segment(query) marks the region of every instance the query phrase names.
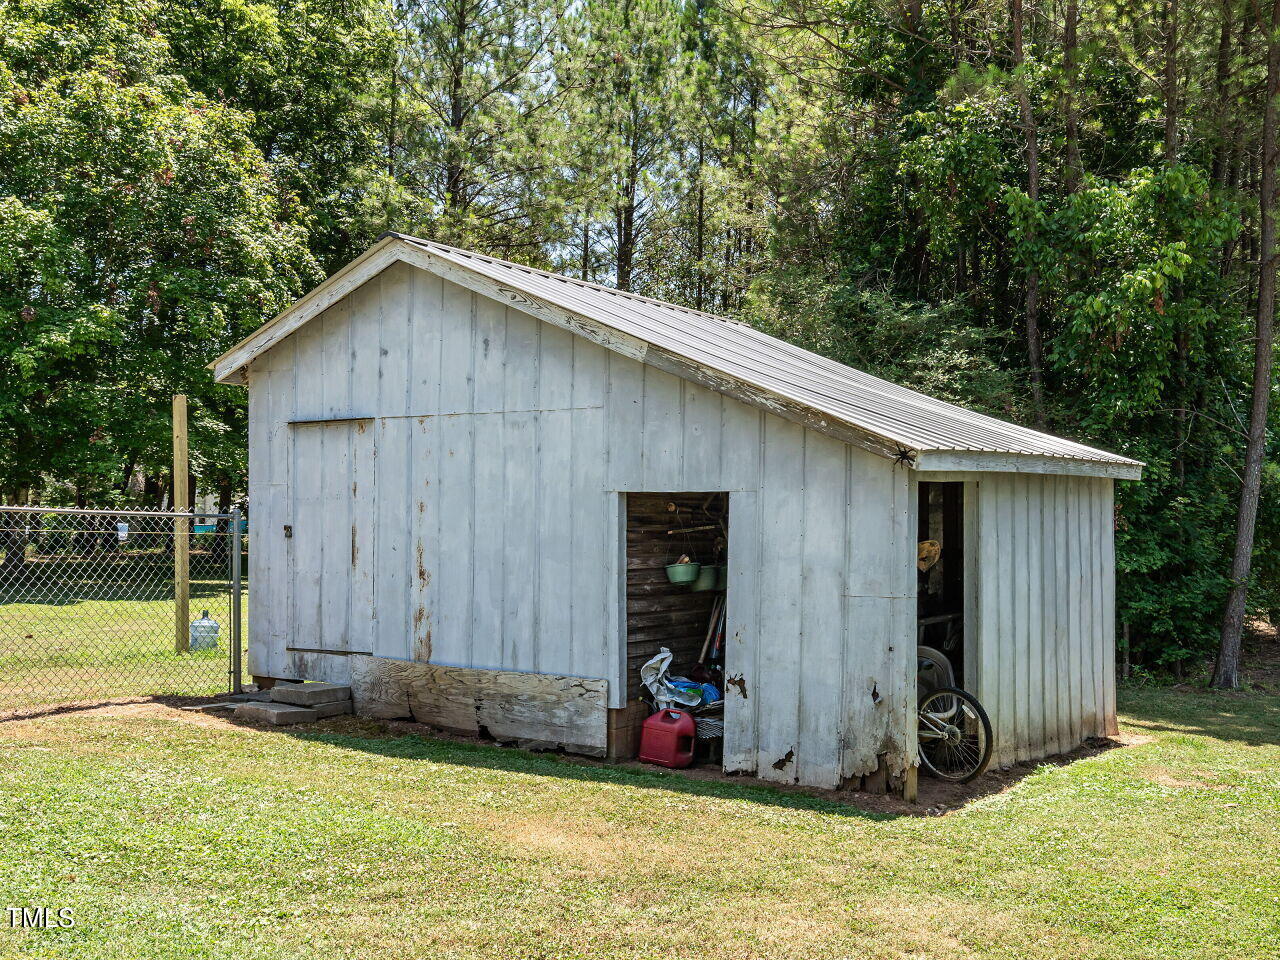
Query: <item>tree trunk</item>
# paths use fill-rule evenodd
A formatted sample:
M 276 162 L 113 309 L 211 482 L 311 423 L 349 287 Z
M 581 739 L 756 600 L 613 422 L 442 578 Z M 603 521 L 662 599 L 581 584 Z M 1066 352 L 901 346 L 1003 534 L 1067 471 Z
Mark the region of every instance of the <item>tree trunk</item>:
M 1254 375 L 1248 439 L 1239 505 L 1235 547 L 1231 572 L 1231 587 L 1222 624 L 1219 653 L 1212 681 L 1213 687 L 1232 688 L 1239 686 L 1239 659 L 1263 467 L 1271 376 L 1276 274 L 1276 224 L 1275 217 L 1277 146 L 1277 99 L 1280 94 L 1280 38 L 1276 32 L 1280 25 L 1280 0 L 1273 0 L 1267 41 L 1268 65 L 1262 136 L 1262 155 L 1259 192 L 1260 238 Z
M 229 521 L 226 517 L 230 510 L 232 501 L 232 485 L 230 477 L 226 474 L 219 474 L 217 481 L 218 498 L 217 511 L 220 516 L 215 525 L 216 534 L 213 538 L 210 550 L 210 562 L 219 566 L 226 563 L 229 557 L 229 549 L 234 537 Z
M 616 257 L 616 288 L 623 291 L 629 291 L 631 286 L 634 251 L 634 203 L 625 201 L 615 209 L 615 224 L 618 239 Z
M 398 126 L 400 53 L 398 44 L 390 62 L 390 90 L 386 150 L 386 179 L 383 189 L 383 230 L 391 230 L 391 192 L 396 173 L 395 153 L 398 133 Z M 401 24 L 397 21 L 396 25 L 397 31 Z
M 1215 68 L 1215 93 L 1218 141 L 1215 146 L 1212 173 L 1213 182 L 1223 190 L 1233 187 L 1234 171 L 1237 167 L 1239 124 L 1232 109 L 1231 96 L 1232 91 L 1231 72 L 1232 37 L 1234 25 L 1234 0 L 1222 0 L 1222 19 Z M 1229 277 L 1235 246 L 1234 235 L 1222 245 L 1219 258 L 1219 272 L 1222 277 Z
M 695 308 L 700 311 L 705 309 L 704 289 L 705 223 L 705 189 L 703 180 L 704 148 L 702 137 L 698 138 L 695 179 L 696 187 L 695 262 Z
M 1024 306 L 1025 332 L 1035 418 L 1039 426 L 1044 427 L 1043 381 L 1041 333 L 1039 323 L 1039 282 L 1038 269 L 1033 265 L 1027 269 Z M 1024 130 L 1027 167 L 1027 193 L 1034 204 L 1039 202 L 1039 161 L 1037 131 L 1026 82 L 1019 76 L 1016 82 L 1021 124 Z M 1015 70 L 1025 64 L 1023 0 L 1012 0 L 1012 23 L 1014 64 Z
M 4 552 L 3 559 L 0 563 L 0 569 L 11 571 L 24 563 L 27 543 L 27 534 L 23 527 L 28 515 L 22 514 L 13 514 L 5 517 L 0 523 L 0 547 Z M 14 584 L 11 573 L 9 586 Z
M 633 142 L 630 154 L 626 178 L 619 202 L 615 208 L 615 225 L 617 238 L 616 261 L 616 288 L 623 291 L 631 291 L 632 277 L 637 238 L 635 218 L 640 175 L 640 170 L 636 159 L 636 148 Z
M 1178 28 L 1179 13 L 1178 0 L 1167 0 L 1165 11 L 1165 55 L 1163 84 L 1164 110 L 1164 159 L 1167 166 L 1177 162 L 1178 144 Z
M 1215 62 L 1214 99 L 1217 112 L 1217 141 L 1214 148 L 1212 168 L 1212 181 L 1220 187 L 1226 187 L 1229 177 L 1231 146 L 1231 116 L 1229 94 L 1229 83 L 1231 67 L 1231 43 L 1233 28 L 1233 0 L 1223 0 L 1221 7 L 1222 18 Z
M 1179 13 L 1178 0 L 1167 0 L 1165 15 L 1165 54 L 1163 88 L 1165 121 L 1164 128 L 1164 163 L 1168 167 L 1178 162 L 1178 43 Z M 1173 472 L 1180 489 L 1185 484 L 1185 460 L 1183 453 L 1186 447 L 1187 425 L 1187 372 L 1189 364 L 1188 350 L 1189 344 L 1185 330 L 1179 329 L 1175 337 L 1176 397 L 1174 420 L 1174 451 Z M 1170 286 L 1170 299 L 1176 303 L 1182 295 L 1181 284 L 1175 279 Z
M 1067 193 L 1075 193 L 1079 188 L 1083 174 L 1083 165 L 1079 145 L 1079 109 L 1076 98 L 1076 89 L 1078 81 L 1078 29 L 1079 15 L 1078 0 L 1067 0 L 1066 4 L 1063 40 L 1065 73 L 1064 97 L 1065 155 L 1064 184 Z
M 467 188 L 467 174 L 461 142 L 467 107 L 464 90 L 465 54 L 466 33 L 469 27 L 468 4 L 459 0 L 454 7 L 452 20 L 455 60 L 450 66 L 449 111 L 449 129 L 452 133 L 451 142 L 446 145 L 444 197 L 447 213 L 457 216 L 465 214 L 468 203 Z

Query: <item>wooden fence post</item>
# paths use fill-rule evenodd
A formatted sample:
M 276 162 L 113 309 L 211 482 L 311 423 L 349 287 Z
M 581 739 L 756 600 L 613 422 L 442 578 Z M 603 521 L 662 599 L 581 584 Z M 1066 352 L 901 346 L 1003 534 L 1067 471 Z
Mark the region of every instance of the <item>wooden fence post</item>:
M 189 517 L 174 517 L 174 535 L 175 631 L 174 636 L 175 652 L 187 652 L 189 645 Z M 173 395 L 172 414 L 173 452 L 173 508 L 175 512 L 187 511 L 189 466 L 187 424 L 187 399 L 185 395 Z

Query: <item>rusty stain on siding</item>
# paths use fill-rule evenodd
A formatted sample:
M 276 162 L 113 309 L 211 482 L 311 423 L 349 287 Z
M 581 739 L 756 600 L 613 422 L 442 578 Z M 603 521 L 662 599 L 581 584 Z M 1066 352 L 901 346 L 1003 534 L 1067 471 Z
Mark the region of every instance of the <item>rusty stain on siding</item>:
M 429 616 L 424 605 L 419 604 L 414 611 L 413 620 L 414 659 L 423 662 L 429 661 L 431 655 L 432 635 Z
M 728 685 L 736 688 L 739 694 L 744 700 L 748 699 L 747 687 L 743 674 L 728 677 L 726 681 Z
M 354 570 L 357 565 L 358 556 L 357 533 L 357 526 L 352 523 L 351 530 L 351 541 L 350 546 L 351 565 Z
M 417 571 L 417 578 L 421 586 L 426 587 L 430 582 L 430 575 L 425 569 L 423 544 L 420 540 L 415 547 Z

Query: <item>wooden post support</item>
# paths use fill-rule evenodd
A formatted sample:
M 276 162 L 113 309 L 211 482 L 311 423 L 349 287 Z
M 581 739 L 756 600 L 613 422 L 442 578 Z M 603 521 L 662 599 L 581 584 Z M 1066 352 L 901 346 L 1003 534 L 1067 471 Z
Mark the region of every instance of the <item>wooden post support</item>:
M 189 625 L 190 621 L 189 598 L 189 546 L 190 518 L 175 516 L 174 520 L 175 648 L 176 652 L 187 652 L 189 645 Z M 186 512 L 188 505 L 189 492 L 188 488 L 189 468 L 187 425 L 187 399 L 185 395 L 178 394 L 173 396 L 172 411 L 173 458 L 173 511 Z
M 903 795 L 904 800 L 909 803 L 914 804 L 918 802 L 918 767 L 911 766 L 906 769 L 904 780 Z

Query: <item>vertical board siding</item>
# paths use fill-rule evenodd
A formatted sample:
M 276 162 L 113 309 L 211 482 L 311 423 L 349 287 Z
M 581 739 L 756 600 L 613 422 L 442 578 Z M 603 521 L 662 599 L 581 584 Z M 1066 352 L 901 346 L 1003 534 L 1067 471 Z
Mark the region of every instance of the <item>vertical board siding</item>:
M 297 652 L 298 648 L 318 648 L 322 642 L 323 622 L 322 618 L 325 520 L 324 485 L 325 471 L 312 466 L 325 463 L 324 429 L 304 428 L 292 432 L 289 510 L 293 532 L 288 544 L 291 563 L 286 573 L 292 580 L 292 611 L 288 649 L 283 652 L 292 672 L 308 672 L 316 666 L 313 657 Z M 323 408 L 322 374 L 324 341 L 320 335 L 323 325 L 313 324 L 299 332 L 294 345 L 293 385 L 295 406 L 313 416 Z
M 887 465 L 878 457 L 852 447 L 846 449 L 846 509 L 843 521 L 846 577 L 843 600 L 845 631 L 841 712 L 843 743 L 841 776 L 856 777 L 876 770 L 880 755 L 888 753 L 895 773 L 914 760 L 915 657 L 915 534 L 912 526 L 914 491 L 906 468 L 884 469 Z
M 748 684 L 761 699 L 769 722 L 761 724 L 757 734 L 759 759 L 757 775 L 766 779 L 791 782 L 797 780 L 802 649 L 800 633 L 803 589 L 804 499 L 804 427 L 770 416 L 765 423 L 761 490 L 762 532 L 759 630 L 761 638 L 756 676 Z
M 266 675 L 346 679 L 351 652 L 442 664 L 608 678 L 611 707 L 624 707 L 620 505 L 626 491 L 724 490 L 730 493 L 728 672 L 741 682 L 727 692 L 725 766 L 779 780 L 829 786 L 871 772 L 885 755 L 894 772 L 914 761 L 914 558 L 909 470 L 618 354 L 422 271 L 398 265 L 360 288 L 263 356 L 251 366 L 251 487 L 258 545 L 253 554 L 253 669 Z M 370 418 L 362 424 L 290 425 L 290 420 Z M 287 645 L 323 649 L 324 653 L 287 654 Z M 295 524 L 294 540 L 282 539 L 284 524 Z
M 969 616 L 971 649 L 979 674 L 967 681 L 989 712 L 995 733 L 995 761 L 1003 766 L 1069 751 L 1088 737 L 1112 734 L 1116 731 L 1114 689 L 1114 550 L 1112 520 L 1112 481 L 1097 478 L 1026 475 L 991 475 L 967 486 L 967 496 L 976 496 L 977 504 L 966 505 L 978 528 L 966 534 L 977 550 L 975 598 Z
M 841 780 L 840 731 L 844 661 L 846 544 L 843 528 L 830 520 L 842 516 L 847 508 L 847 478 L 846 444 L 811 431 L 805 435 L 802 564 L 803 606 L 799 612 L 800 638 L 798 653 L 801 674 L 797 779 L 805 783 L 837 783 Z
M 1101 562 L 1103 635 L 1101 642 L 1104 656 L 1102 674 L 1104 715 L 1104 736 L 1115 736 L 1119 733 L 1116 715 L 1116 683 L 1117 675 L 1115 659 L 1116 651 L 1115 578 L 1114 529 L 1115 520 L 1114 507 L 1114 483 L 1100 484 L 1102 494 L 1098 518 L 1101 528 L 1102 558 Z
M 474 516 L 472 502 L 474 445 L 471 416 L 472 388 L 476 358 L 472 350 L 475 297 L 456 285 L 442 281 L 441 306 L 434 336 L 439 339 L 438 405 L 420 408 L 423 414 L 436 414 L 439 448 L 435 495 L 428 498 L 428 517 L 435 517 L 440 554 L 423 558 L 439 589 L 431 661 L 448 665 L 469 665 L 472 622 Z
M 527 670 L 536 672 L 546 670 L 547 654 L 545 637 L 569 637 L 570 656 L 572 660 L 572 601 L 565 602 L 564 589 L 572 580 L 573 543 L 572 538 L 573 501 L 562 488 L 555 489 L 572 457 L 573 354 L 573 334 L 549 325 L 542 325 L 538 346 L 540 352 L 537 408 L 547 411 L 537 418 L 536 488 L 538 492 L 535 536 L 539 561 L 535 616 L 537 628 L 533 635 Z
M 605 413 L 610 361 L 606 349 L 575 336 L 572 345 L 572 410 L 566 415 L 572 439 L 569 461 L 548 463 L 543 496 L 570 498 L 571 522 L 569 537 L 571 577 L 568 584 L 547 583 L 562 603 L 567 596 L 572 606 L 571 629 L 563 644 L 548 636 L 556 668 L 610 680 L 610 707 L 625 706 L 625 690 L 614 669 L 625 642 L 618 628 L 618 612 L 624 604 L 616 591 L 619 571 L 614 569 L 621 556 L 618 540 L 618 497 L 608 490 L 605 480 L 614 446 L 609 443 L 610 428 Z
M 753 773 L 758 765 L 756 730 L 759 720 L 761 692 L 754 684 L 759 672 L 759 642 L 761 519 L 758 494 L 753 490 L 729 493 L 728 574 L 726 625 L 726 646 L 725 737 L 723 747 L 723 764 L 726 771 Z

